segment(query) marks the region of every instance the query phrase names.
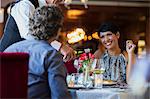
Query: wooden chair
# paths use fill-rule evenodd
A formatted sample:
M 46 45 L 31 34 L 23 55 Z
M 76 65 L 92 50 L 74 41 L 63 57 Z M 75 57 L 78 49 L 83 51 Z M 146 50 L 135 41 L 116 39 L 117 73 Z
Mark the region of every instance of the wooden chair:
M 0 99 L 3 98 L 27 98 L 27 85 L 28 73 L 28 69 L 29 55 L 26 53 L 0 53 L 0 71 L 1 69 L 0 74 Z

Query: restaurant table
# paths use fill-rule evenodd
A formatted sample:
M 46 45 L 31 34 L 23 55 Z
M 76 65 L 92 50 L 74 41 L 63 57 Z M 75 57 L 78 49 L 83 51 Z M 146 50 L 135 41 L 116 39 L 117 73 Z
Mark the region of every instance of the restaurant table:
M 100 89 L 69 89 L 73 98 L 74 99 L 145 99 L 141 96 L 137 96 L 132 94 L 131 92 L 132 91 L 128 89 L 112 88 L 104 88 Z

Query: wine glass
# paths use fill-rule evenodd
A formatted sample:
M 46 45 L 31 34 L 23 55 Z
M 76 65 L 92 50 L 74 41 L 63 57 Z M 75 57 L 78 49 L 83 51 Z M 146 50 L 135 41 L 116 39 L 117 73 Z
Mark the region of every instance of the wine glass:
M 74 66 L 77 70 L 77 73 L 79 73 L 80 65 L 79 67 L 79 62 L 76 58 L 74 61 Z
M 100 72 L 103 74 L 105 71 L 105 67 L 103 59 L 99 59 L 99 64 Z

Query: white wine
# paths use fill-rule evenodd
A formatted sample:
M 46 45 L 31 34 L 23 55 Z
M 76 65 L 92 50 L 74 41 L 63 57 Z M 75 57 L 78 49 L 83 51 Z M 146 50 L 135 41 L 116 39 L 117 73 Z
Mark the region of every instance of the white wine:
M 105 69 L 103 68 L 102 69 L 101 67 L 100 72 L 102 75 L 105 71 Z

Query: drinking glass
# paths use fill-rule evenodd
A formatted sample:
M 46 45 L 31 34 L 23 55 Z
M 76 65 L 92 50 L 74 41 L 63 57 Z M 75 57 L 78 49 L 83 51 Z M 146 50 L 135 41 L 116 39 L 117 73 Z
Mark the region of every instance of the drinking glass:
M 79 69 L 80 69 L 79 63 L 77 59 L 75 59 L 74 62 L 74 66 L 77 70 L 77 73 L 79 73 Z
M 97 88 L 102 88 L 103 86 L 103 73 L 105 72 L 104 61 L 101 59 L 99 59 L 97 64 L 98 65 L 96 70 L 95 68 L 94 74 L 95 72 L 95 83 L 94 87 Z
M 103 74 L 105 71 L 105 67 L 103 59 L 99 59 L 99 66 L 101 74 Z
M 95 73 L 95 82 L 94 87 L 97 88 L 102 88 L 103 84 L 103 75 L 102 72 L 101 74 L 99 69 L 99 72 L 99 73 Z
M 69 87 L 75 87 L 73 86 L 78 85 L 79 73 L 72 73 L 71 75 L 67 75 L 67 83 Z
M 79 73 L 72 73 L 71 76 L 72 76 L 72 80 L 73 80 L 75 85 L 78 85 Z

